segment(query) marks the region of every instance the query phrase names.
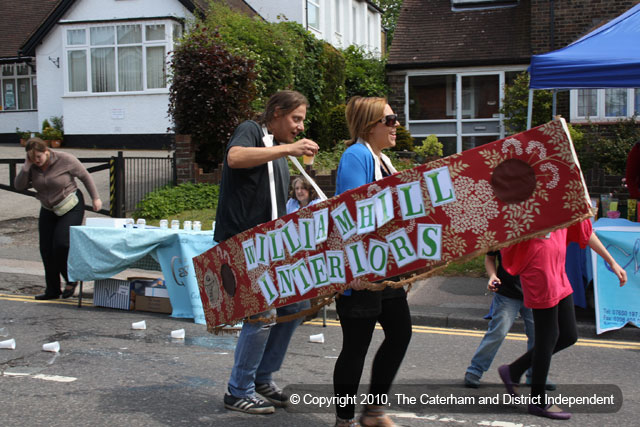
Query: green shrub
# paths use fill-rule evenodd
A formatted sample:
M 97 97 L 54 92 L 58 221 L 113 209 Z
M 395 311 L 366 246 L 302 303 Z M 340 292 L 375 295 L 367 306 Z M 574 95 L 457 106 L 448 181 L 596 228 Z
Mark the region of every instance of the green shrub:
M 580 128 L 567 123 L 569 131 L 575 150 L 579 153 L 583 149 L 585 137 L 584 132 Z
M 414 151 L 414 146 L 413 139 L 410 133 L 404 126 L 401 125 L 396 128 L 396 146 L 391 150 L 396 151 Z
M 636 117 L 630 117 L 632 118 L 620 120 L 612 125 L 605 126 L 589 125 L 587 132 L 584 132 L 584 137 L 578 153 L 579 160 L 583 171 L 593 168 L 596 164 L 608 174 L 613 175 L 625 175 L 627 156 L 634 144 L 640 140 L 640 128 L 636 123 Z M 606 128 L 606 134 L 602 133 Z
M 223 4 L 212 3 L 204 22 L 209 30 L 217 29 L 226 45 L 233 52 L 251 59 L 255 62 L 256 80 L 256 96 L 252 104 L 254 111 L 262 111 L 269 96 L 279 90 L 288 89 L 296 90 L 306 96 L 310 104 L 306 117 L 304 136 L 313 139 L 324 149 L 330 148 L 333 141 L 332 136 L 325 133 L 329 125 L 331 109 L 337 105 L 344 103 L 345 95 L 345 62 L 342 53 L 328 43 L 318 39 L 301 25 L 294 22 L 285 22 L 271 23 L 233 11 Z
M 507 133 L 512 134 L 518 133 L 526 130 L 528 110 L 529 82 L 529 73 L 525 71 L 518 75 L 512 85 L 505 85 L 505 95 L 500 113 L 504 114 L 504 122 Z M 534 90 L 532 118 L 532 127 L 546 123 L 551 120 L 552 106 L 552 92 L 548 90 Z
M 190 134 L 197 149 L 196 161 L 205 169 L 216 167 L 222 160 L 225 146 L 238 124 L 252 115 L 251 103 L 255 95 L 254 81 L 256 76 L 253 70 L 254 62 L 241 56 L 232 54 L 223 44 L 219 34 L 197 25 L 178 45 L 171 59 L 172 73 L 169 100 L 169 113 L 174 121 L 176 133 Z
M 135 218 L 156 219 L 165 218 L 189 210 L 214 209 L 217 207 L 219 192 L 219 185 L 186 183 L 176 186 L 167 186 L 149 193 L 146 197 L 137 204 L 137 210 L 131 215 Z
M 29 139 L 31 136 L 31 132 L 29 131 L 21 131 L 17 126 L 16 129 L 16 133 L 20 139 Z
M 63 123 L 63 117 L 61 116 L 52 116 L 50 119 L 51 125 L 54 129 L 58 130 L 62 133 L 64 132 Z
M 342 51 L 345 58 L 346 73 L 345 80 L 346 97 L 348 99 L 354 96 L 385 96 L 389 93 L 389 89 L 386 83 L 386 77 L 385 70 L 386 60 L 380 60 L 367 53 L 363 48 L 352 45 Z
M 344 107 L 345 92 L 344 83 L 345 79 L 344 66 L 345 62 L 341 53 L 337 50 L 327 43 L 323 43 L 321 54 L 318 59 L 320 68 L 322 73 L 321 78 L 323 82 L 319 103 L 315 104 L 314 112 L 309 127 L 308 136 L 319 144 L 321 149 L 328 149 L 334 146 L 339 139 L 342 132 L 342 128 L 346 126 L 346 119 L 343 118 L 344 124 L 338 122 L 338 129 L 332 129 L 337 115 L 341 111 L 335 112 L 334 108 Z M 344 114 L 344 108 L 341 112 Z
M 414 148 L 414 152 L 424 161 L 436 157 L 443 157 L 443 144 L 440 142 L 435 134 L 431 134 L 421 142 L 423 144 Z
M 256 77 L 256 97 L 253 105 L 254 111 L 261 111 L 270 95 L 281 89 L 293 89 L 294 83 L 294 71 L 299 61 L 301 48 L 297 45 L 295 39 L 285 23 L 270 23 L 257 17 L 251 17 L 233 10 L 221 2 L 210 1 L 206 16 L 203 21 L 208 32 L 218 31 L 226 46 L 235 54 L 251 59 L 255 65 Z
M 330 109 L 326 117 L 326 121 L 323 127 L 322 132 L 324 133 L 327 140 L 326 146 L 321 146 L 321 150 L 330 150 L 346 140 L 350 139 L 350 136 L 345 114 L 346 104 L 339 104 Z

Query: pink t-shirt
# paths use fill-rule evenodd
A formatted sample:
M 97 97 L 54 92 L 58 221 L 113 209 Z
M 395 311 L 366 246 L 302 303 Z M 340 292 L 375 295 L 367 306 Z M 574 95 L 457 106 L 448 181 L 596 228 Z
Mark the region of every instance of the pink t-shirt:
M 524 298 L 524 303 L 526 307 L 537 309 L 551 308 L 573 292 L 572 288 L 565 271 L 566 247 L 571 242 L 576 242 L 583 248 L 587 246 L 592 232 L 592 222 L 588 219 L 569 227 L 552 232 L 546 237 L 531 239 L 502 249 L 502 260 L 504 268 L 511 274 L 520 276 Z

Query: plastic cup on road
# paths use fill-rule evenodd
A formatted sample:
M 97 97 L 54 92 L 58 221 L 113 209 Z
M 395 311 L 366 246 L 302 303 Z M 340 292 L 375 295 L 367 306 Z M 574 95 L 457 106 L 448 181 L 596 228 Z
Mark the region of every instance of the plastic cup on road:
M 14 350 L 16 346 L 16 344 L 15 339 L 10 339 L 8 340 L 0 341 L 0 349 L 9 349 Z
M 183 329 L 177 329 L 179 330 L 175 330 L 171 331 L 171 337 L 175 339 L 184 339 L 185 337 L 185 330 Z
M 56 342 L 52 342 L 43 344 L 43 348 L 42 346 L 43 351 L 54 352 L 56 353 L 59 352 L 60 348 L 60 346 L 59 342 L 55 341 Z
M 201 222 L 199 221 L 194 221 L 193 224 L 193 231 L 201 231 Z
M 303 155 L 303 163 L 305 166 L 309 166 L 313 165 L 314 161 L 314 156 Z
M 183 230 L 187 231 L 191 231 L 192 229 L 192 221 L 189 220 L 185 220 L 183 223 Z
M 161 229 L 168 229 L 168 220 L 166 219 L 161 219 L 159 223 L 160 230 Z
M 141 330 L 145 330 L 146 328 L 146 321 L 141 321 L 132 323 L 132 329 Z
M 319 333 L 321 334 L 311 335 L 310 334 L 309 340 L 310 342 L 317 343 L 324 343 L 324 337 L 323 333 Z
M 146 220 L 143 218 L 138 218 L 136 224 L 137 224 L 137 228 L 141 229 L 145 229 L 146 227 Z
M 180 228 L 180 221 L 175 219 L 171 221 L 171 229 L 174 230 L 179 230 Z
M 125 228 L 130 229 L 132 229 L 134 225 L 134 221 L 133 218 L 126 218 L 125 221 Z

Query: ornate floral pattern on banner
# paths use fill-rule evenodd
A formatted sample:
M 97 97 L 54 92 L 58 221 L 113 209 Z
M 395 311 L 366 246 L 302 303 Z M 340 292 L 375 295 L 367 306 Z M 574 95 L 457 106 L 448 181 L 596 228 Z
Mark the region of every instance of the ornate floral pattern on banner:
M 194 258 L 208 329 L 280 306 L 322 295 L 330 295 L 348 288 L 350 282 L 361 277 L 371 282 L 420 270 L 429 270 L 457 259 L 468 258 L 567 226 L 591 215 L 588 193 L 564 121 L 560 119 L 519 134 L 392 175 L 384 179 L 358 188 L 241 233 Z

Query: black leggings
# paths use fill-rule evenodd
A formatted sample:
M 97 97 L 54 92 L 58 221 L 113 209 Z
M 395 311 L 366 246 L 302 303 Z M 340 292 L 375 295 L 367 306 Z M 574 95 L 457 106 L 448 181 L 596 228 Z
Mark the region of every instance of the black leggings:
M 545 406 L 545 386 L 552 355 L 574 344 L 578 339 L 574 305 L 572 295 L 568 295 L 555 306 L 547 309 L 532 309 L 535 329 L 535 340 L 534 347 L 510 365 L 510 373 L 512 381 L 518 383 L 521 376 L 528 368 L 532 367 L 532 384 L 531 397 L 539 397 L 540 406 Z
M 374 396 L 387 394 L 403 359 L 411 337 L 411 319 L 406 298 L 383 299 L 381 314 L 376 317 L 364 318 L 340 317 L 343 340 L 342 350 L 336 362 L 333 379 L 335 396 L 353 396 L 357 394 L 366 356 L 372 337 L 376 322 L 379 322 L 383 329 L 385 338 L 378 350 L 373 362 L 369 393 Z M 350 419 L 354 417 L 355 405 L 350 402 L 343 406 L 336 405 L 337 416 L 344 419 Z
M 77 191 L 77 195 L 79 199 L 77 205 L 63 216 L 57 216 L 54 212 L 41 208 L 39 219 L 39 243 L 41 256 L 45 269 L 46 289 L 45 294 L 52 296 L 57 296 L 61 294 L 61 283 L 60 276 L 61 274 L 68 283 L 67 268 L 67 261 L 69 249 L 69 239 L 70 227 L 82 224 L 84 213 L 84 199 L 81 191 Z

